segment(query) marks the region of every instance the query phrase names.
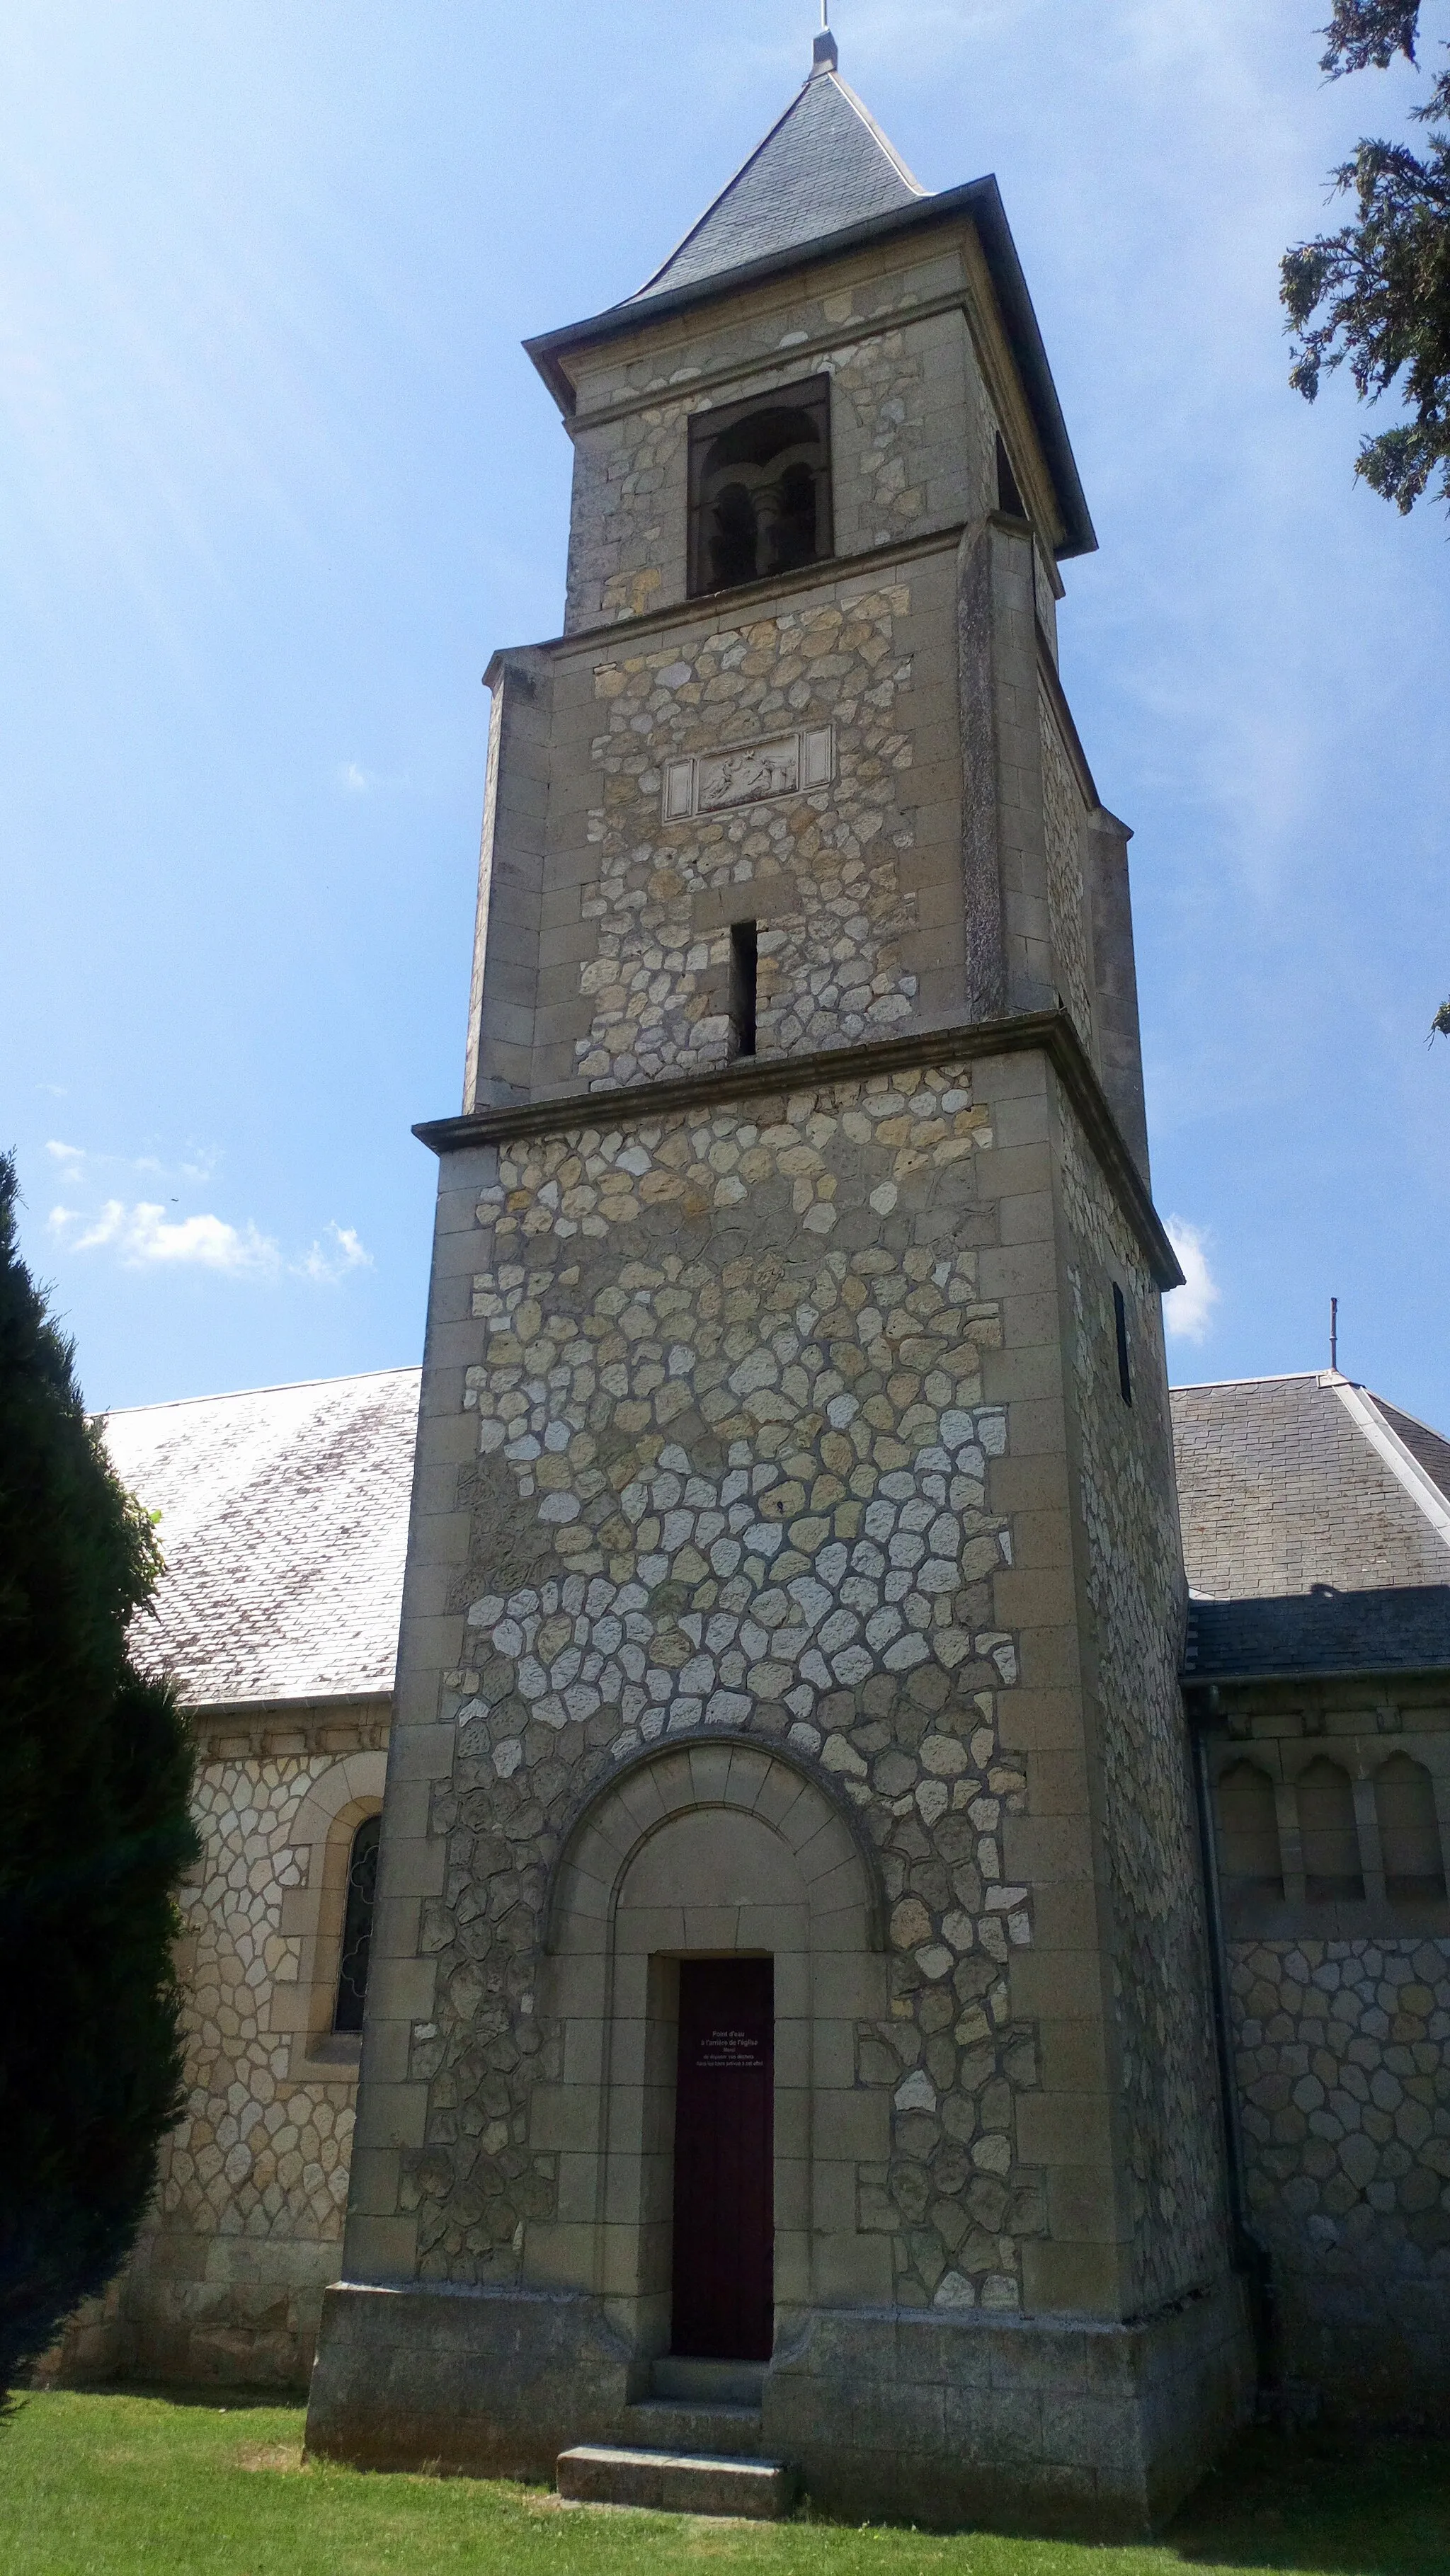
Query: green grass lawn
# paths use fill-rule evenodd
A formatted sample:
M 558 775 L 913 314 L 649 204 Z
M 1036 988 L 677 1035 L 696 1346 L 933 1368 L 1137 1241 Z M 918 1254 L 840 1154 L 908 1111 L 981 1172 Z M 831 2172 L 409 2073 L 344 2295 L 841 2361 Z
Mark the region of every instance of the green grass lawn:
M 1210 2479 L 1161 2545 L 1143 2548 L 1096 2548 L 968 2534 L 943 2538 L 884 2528 L 850 2529 L 806 2520 L 767 2526 L 561 2507 L 547 2492 L 498 2483 L 375 2475 L 301 2464 L 301 2409 L 216 2397 L 60 2392 L 24 2397 L 0 2430 L 0 2570 L 11 2576 L 299 2576 L 451 2576 L 616 2576 L 616 2571 L 718 2570 L 726 2576 L 975 2576 L 1167 2576 L 1170 2569 L 1298 2571 L 1298 2576 L 1450 2576 L 1450 2447 L 1395 2445 L 1355 2460 L 1341 2450 L 1254 2439 Z

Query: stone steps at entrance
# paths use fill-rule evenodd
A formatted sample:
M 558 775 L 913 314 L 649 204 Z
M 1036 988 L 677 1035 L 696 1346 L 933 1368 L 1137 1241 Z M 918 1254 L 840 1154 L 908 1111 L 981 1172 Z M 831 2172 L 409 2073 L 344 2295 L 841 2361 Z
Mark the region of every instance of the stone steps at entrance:
M 651 2392 L 655 2399 L 698 2404 L 760 2409 L 766 2365 L 763 2361 L 722 2360 L 663 2355 L 651 2364 Z
M 625 2407 L 622 2424 L 632 2443 L 649 2450 L 743 2458 L 758 2457 L 761 2444 L 761 2416 L 758 2408 L 734 2405 L 710 2405 L 650 2398 Z
M 766 2365 L 762 2362 L 662 2356 L 651 2364 L 648 2390 L 625 2408 L 623 2428 L 631 2446 L 642 2450 L 725 2458 L 755 2458 L 761 2449 L 761 2404 Z
M 797 2485 L 794 2471 L 778 2461 L 583 2444 L 559 2454 L 556 2473 L 559 2496 L 566 2501 L 614 2505 L 693 2514 L 768 2519 L 782 2518 L 791 2511 Z

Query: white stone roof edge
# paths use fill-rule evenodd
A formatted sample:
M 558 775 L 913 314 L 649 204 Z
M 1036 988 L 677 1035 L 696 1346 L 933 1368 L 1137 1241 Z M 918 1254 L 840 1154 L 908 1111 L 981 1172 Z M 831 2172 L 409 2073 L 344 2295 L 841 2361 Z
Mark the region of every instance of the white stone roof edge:
M 366 1687 L 351 1686 L 336 1692 L 323 1687 L 294 1694 L 260 1694 L 254 1698 L 230 1697 L 209 1701 L 185 1700 L 181 1703 L 185 1717 L 212 1720 L 231 1715 L 252 1720 L 274 1713 L 281 1714 L 315 1708 L 325 1710 L 391 1704 L 396 1685 L 392 1678 Z
M 916 177 L 865 103 L 838 71 L 827 74 L 871 133 L 906 185 L 923 199 L 932 194 Z
M 1317 1370 L 1294 1372 L 1273 1372 L 1262 1375 L 1231 1378 L 1219 1380 L 1176 1382 L 1170 1388 L 1170 1393 L 1200 1391 L 1221 1387 L 1317 1382 L 1334 1383 L 1328 1372 Z
M 194 1405 L 211 1404 L 276 1393 L 302 1391 L 316 1387 L 339 1387 L 362 1383 L 375 1378 L 421 1374 L 421 1363 L 414 1362 L 302 1381 L 285 1381 L 259 1386 L 217 1391 L 188 1398 L 160 1399 L 150 1404 L 106 1408 L 100 1418 L 109 1421 L 144 1412 L 152 1413 Z
M 1358 1428 L 1429 1523 L 1438 1538 L 1450 1549 L 1450 1502 L 1381 1413 L 1373 1397 L 1366 1390 L 1342 1377 L 1327 1376 L 1325 1382 L 1332 1387 Z

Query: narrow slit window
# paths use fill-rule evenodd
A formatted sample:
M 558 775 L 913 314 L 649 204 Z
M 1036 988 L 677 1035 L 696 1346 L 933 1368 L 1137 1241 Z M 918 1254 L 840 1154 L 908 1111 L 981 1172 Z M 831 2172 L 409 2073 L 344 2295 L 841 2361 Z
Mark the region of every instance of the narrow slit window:
M 996 462 L 999 512 L 1003 515 L 1026 520 L 1027 514 L 1005 444 L 999 431 L 996 436 Z
M 333 2028 L 338 2033 L 361 2033 L 376 1896 L 381 1815 L 372 1815 L 359 1824 L 351 1845 L 338 1982 Z
M 753 921 L 737 923 L 731 926 L 729 1014 L 731 1036 L 730 1049 L 732 1057 L 753 1057 L 756 1052 L 756 1029 L 758 950 L 757 924 Z
M 1125 1405 L 1132 1406 L 1132 1391 L 1126 1303 L 1122 1288 L 1114 1283 L 1113 1291 L 1116 1349 L 1120 1394 Z

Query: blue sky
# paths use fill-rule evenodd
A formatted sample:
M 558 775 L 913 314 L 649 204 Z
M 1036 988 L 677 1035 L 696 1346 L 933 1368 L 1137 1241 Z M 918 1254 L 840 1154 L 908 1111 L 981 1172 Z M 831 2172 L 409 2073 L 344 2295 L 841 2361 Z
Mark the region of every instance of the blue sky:
M 435 1169 L 409 1125 L 458 1106 L 491 648 L 558 631 L 570 451 L 519 339 L 600 308 L 641 281 L 781 110 L 809 64 L 812 0 L 567 0 L 305 0 L 9 1 L 0 28 L 0 223 L 9 316 L 0 329 L 0 818 L 0 1132 L 20 1150 L 26 1248 L 76 1335 L 88 1400 L 106 1406 L 394 1364 L 419 1355 Z M 928 187 L 997 171 L 1037 304 L 1102 547 L 1067 570 L 1062 668 L 1103 798 L 1130 822 L 1158 1204 L 1200 1243 L 1211 1287 L 1170 1317 L 1178 1379 L 1322 1366 L 1330 1293 L 1341 1296 L 1342 1364 L 1411 1409 L 1450 1427 L 1450 1366 L 1441 1260 L 1450 1195 L 1450 1046 L 1424 1044 L 1450 975 L 1445 816 L 1450 810 L 1450 557 L 1442 511 L 1402 521 L 1351 478 L 1362 416 L 1344 387 L 1309 409 L 1288 391 L 1276 291 L 1279 252 L 1322 224 L 1324 174 L 1363 130 L 1398 130 L 1414 85 L 1400 72 L 1323 87 L 1315 70 L 1324 0 L 835 0 L 843 69 Z

